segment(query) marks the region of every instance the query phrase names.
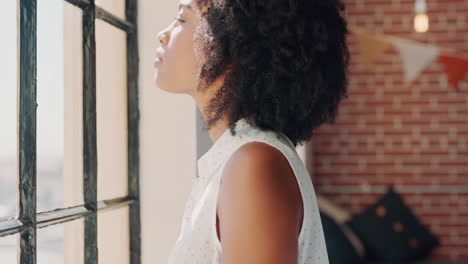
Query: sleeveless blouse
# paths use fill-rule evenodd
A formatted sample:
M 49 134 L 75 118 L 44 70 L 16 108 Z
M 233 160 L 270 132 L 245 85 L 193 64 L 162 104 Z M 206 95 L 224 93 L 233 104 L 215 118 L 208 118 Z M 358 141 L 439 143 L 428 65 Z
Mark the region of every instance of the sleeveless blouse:
M 291 141 L 283 133 L 279 133 L 269 130 L 262 130 L 247 123 L 246 119 L 239 119 L 235 125 L 236 135 L 232 136 L 228 128 L 214 143 L 207 152 L 200 157 L 197 162 L 198 177 L 193 180 L 192 188 L 185 206 L 180 233 L 169 255 L 168 264 L 222 264 L 222 247 L 217 235 L 216 226 L 216 206 L 222 171 L 229 158 L 238 148 L 247 143 L 255 141 L 266 143 L 280 150 L 287 159 L 295 175 L 301 192 L 304 211 L 302 225 L 298 240 L 298 264 L 329 264 L 324 236 L 315 193 L 310 176 Z

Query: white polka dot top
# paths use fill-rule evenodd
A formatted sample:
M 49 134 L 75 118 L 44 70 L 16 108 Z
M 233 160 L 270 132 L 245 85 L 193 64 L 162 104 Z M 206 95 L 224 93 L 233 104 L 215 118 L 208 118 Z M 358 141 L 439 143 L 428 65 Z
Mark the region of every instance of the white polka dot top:
M 247 142 L 257 141 L 266 143 L 279 149 L 288 160 L 294 172 L 299 185 L 302 196 L 304 208 L 304 218 L 298 241 L 299 250 L 298 255 L 298 264 L 328 264 L 328 256 L 314 189 L 309 174 L 292 143 L 283 133 L 276 133 L 272 131 L 263 131 L 258 128 L 247 123 L 246 119 L 239 119 L 235 126 L 236 136 L 231 135 L 229 128 L 218 138 L 207 152 L 201 156 L 197 162 L 198 174 L 193 183 L 191 192 L 186 203 L 180 234 L 170 253 L 168 260 L 168 264 L 222 264 L 222 247 L 216 233 L 216 204 L 220 179 L 224 165 L 233 152 Z

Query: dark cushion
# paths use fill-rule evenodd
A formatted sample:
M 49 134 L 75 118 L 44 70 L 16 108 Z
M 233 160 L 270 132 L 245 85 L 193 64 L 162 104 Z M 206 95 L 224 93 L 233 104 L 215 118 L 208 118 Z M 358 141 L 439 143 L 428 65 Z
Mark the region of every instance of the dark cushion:
M 321 219 L 324 233 L 329 261 L 330 264 L 347 264 L 360 263 L 361 259 L 356 250 L 348 239 L 346 235 L 343 231 L 339 224 L 336 223 L 330 216 L 323 212 L 320 212 Z
M 352 217 L 347 223 L 349 226 L 363 242 L 366 249 L 367 259 L 371 260 L 388 261 L 403 261 L 418 260 L 422 259 L 430 253 L 432 249 L 439 245 L 438 239 L 425 227 L 405 204 L 400 195 L 396 193 L 393 187 L 390 187 L 385 195 L 363 212 Z

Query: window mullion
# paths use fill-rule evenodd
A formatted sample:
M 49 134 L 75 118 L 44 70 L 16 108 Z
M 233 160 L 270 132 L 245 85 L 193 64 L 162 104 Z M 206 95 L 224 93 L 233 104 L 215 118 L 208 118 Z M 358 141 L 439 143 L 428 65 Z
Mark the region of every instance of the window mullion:
M 134 25 L 128 21 L 127 20 L 123 20 L 117 17 L 111 13 L 102 8 L 98 6 L 96 6 L 96 18 L 105 21 L 115 27 L 127 32 L 132 32 L 134 29 Z
M 19 52 L 19 60 L 20 74 L 19 87 L 19 159 L 19 215 L 18 219 L 25 227 L 22 231 L 20 237 L 20 264 L 35 264 L 37 259 L 36 250 L 37 246 L 36 211 L 36 109 L 37 105 L 36 96 L 36 85 L 37 63 L 36 58 L 37 36 L 36 32 L 37 16 L 37 11 L 36 0 L 19 0 L 20 31 L 19 42 L 20 47 Z
M 127 141 L 128 147 L 128 195 L 136 201 L 129 206 L 129 214 L 130 264 L 141 264 L 141 239 L 140 234 L 141 230 L 140 213 L 139 180 L 139 110 L 138 87 L 139 62 L 138 51 L 137 16 L 137 0 L 126 0 L 126 5 L 125 9 L 126 15 L 126 21 L 133 25 L 133 30 L 127 33 L 127 104 L 128 110 L 127 114 L 128 122 L 128 137 Z
M 84 264 L 98 264 L 97 235 L 97 158 L 96 135 L 96 66 L 95 23 L 95 7 L 94 0 L 91 0 L 89 5 L 83 8 L 83 15 L 82 19 L 83 27 L 83 190 L 84 204 L 91 212 L 84 217 Z

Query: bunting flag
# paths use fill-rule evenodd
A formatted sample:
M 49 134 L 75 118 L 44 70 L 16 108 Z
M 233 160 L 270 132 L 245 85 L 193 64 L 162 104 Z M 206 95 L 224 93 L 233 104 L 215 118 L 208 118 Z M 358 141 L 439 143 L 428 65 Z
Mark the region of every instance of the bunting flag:
M 425 68 L 438 56 L 439 52 L 437 48 L 433 46 L 422 46 L 419 44 L 412 41 L 407 40 L 399 38 L 393 38 L 393 43 L 400 55 L 403 63 L 405 81 L 410 82 L 416 78 L 421 72 Z
M 417 78 L 424 69 L 432 62 L 436 60 L 443 65 L 443 68 L 448 77 L 449 82 L 456 90 L 460 81 L 464 79 L 465 75 L 468 71 L 468 56 L 461 54 L 457 54 L 449 50 L 432 45 L 425 44 L 410 40 L 392 36 L 388 36 L 381 34 L 370 33 L 350 25 L 349 30 L 356 38 L 360 54 L 361 60 L 364 64 L 369 65 L 373 64 L 379 57 L 383 55 L 388 48 L 392 46 L 397 50 L 401 58 L 404 74 L 405 82 L 410 82 Z
M 455 54 L 445 53 L 447 54 L 442 53 L 439 57 L 439 62 L 443 65 L 448 76 L 448 79 L 451 84 L 456 88 L 457 88 L 458 84 L 463 78 L 466 72 L 468 72 L 468 59 L 464 58 L 456 57 L 456 55 Z
M 357 31 L 354 31 L 361 53 L 362 62 L 367 65 L 373 64 L 375 60 L 383 54 L 384 54 L 387 49 L 391 46 L 391 43 L 381 38 L 355 30 Z

